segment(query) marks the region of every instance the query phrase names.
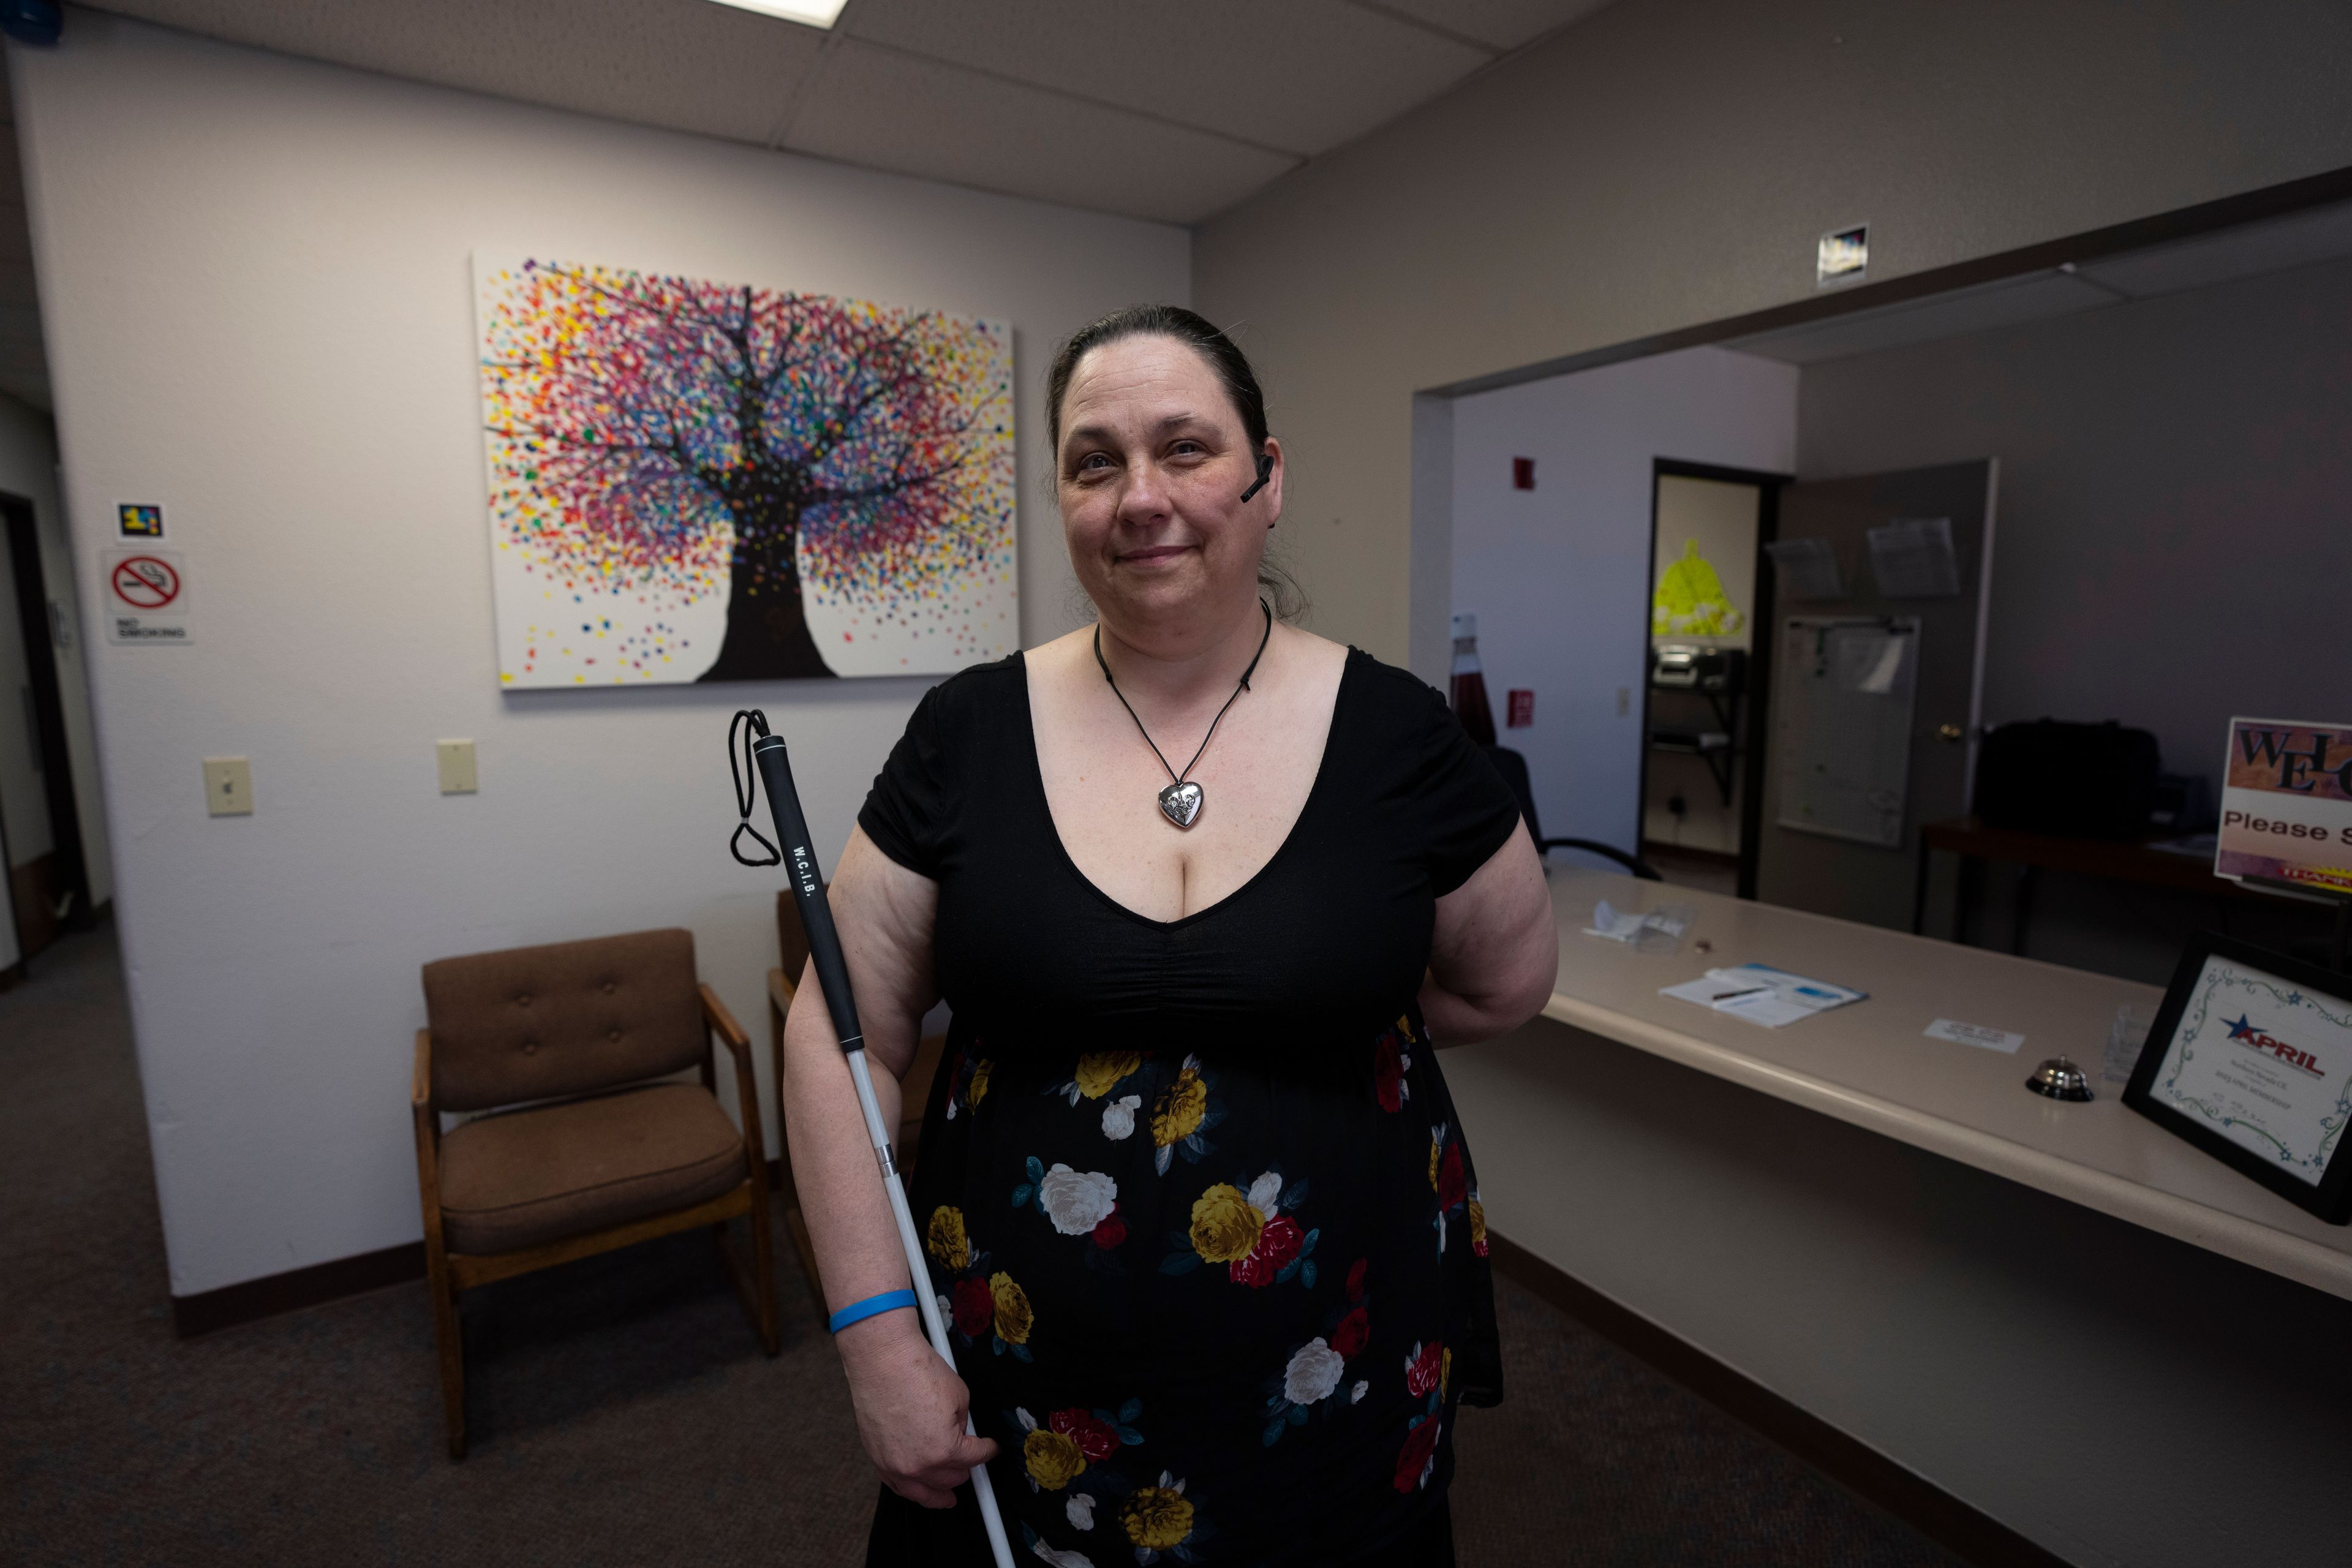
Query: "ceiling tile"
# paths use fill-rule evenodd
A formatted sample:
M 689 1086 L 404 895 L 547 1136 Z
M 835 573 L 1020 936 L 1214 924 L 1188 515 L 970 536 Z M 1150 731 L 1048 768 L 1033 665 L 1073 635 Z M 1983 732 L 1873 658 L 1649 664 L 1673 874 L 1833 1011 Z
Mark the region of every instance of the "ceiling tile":
M 793 94 L 827 36 L 815 29 L 699 0 L 103 0 L 99 8 L 221 39 L 545 105 L 748 142 L 768 142 L 789 111 Z
M 1365 0 L 1365 8 L 1406 15 L 1454 34 L 1464 36 L 1500 50 L 1514 49 L 1551 30 L 1563 26 L 1601 9 L 1610 0 Z
M 840 25 L 851 36 L 940 61 L 999 75 L 1288 152 L 1312 155 L 1349 141 L 1442 91 L 1490 59 L 1488 52 L 1440 37 L 1383 13 L 1334 0 L 1195 0 L 1184 5 L 1103 5 L 1100 0 L 1020 0 L 981 6 L 965 0 L 856 0 Z
M 1212 135 L 845 39 L 807 89 L 785 145 L 795 150 L 893 171 L 1104 211 L 1175 223 L 1191 223 L 1230 205 L 1294 165 L 1297 160 Z

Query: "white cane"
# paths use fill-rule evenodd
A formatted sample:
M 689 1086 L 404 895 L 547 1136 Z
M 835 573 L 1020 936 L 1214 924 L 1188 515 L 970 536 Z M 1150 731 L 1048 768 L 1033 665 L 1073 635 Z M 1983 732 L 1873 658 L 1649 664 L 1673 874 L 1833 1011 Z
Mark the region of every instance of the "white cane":
M 930 1288 L 922 1246 L 876 1096 L 843 955 L 790 769 L 784 740 L 770 733 L 762 712 L 747 710 L 736 716 L 752 731 L 751 753 L 767 794 L 782 854 L 808 941 L 811 960 L 850 1071 L 907 1260 L 918 1308 L 932 1347 L 953 1371 L 955 1360 L 937 1300 Z M 997 1568 L 1013 1568 L 1013 1559 L 985 1464 L 971 1469 L 974 1492 Z M 750 802 L 743 780 L 738 779 L 738 798 L 748 827 Z M 729 744 L 731 767 L 737 755 L 731 728 Z M 968 1410 L 966 1433 L 977 1436 Z

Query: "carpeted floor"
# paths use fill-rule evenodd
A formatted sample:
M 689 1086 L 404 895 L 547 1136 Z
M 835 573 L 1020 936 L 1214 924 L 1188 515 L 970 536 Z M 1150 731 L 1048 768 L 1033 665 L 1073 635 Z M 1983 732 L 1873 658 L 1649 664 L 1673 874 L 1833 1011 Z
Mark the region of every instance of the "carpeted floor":
M 12 1564 L 644 1564 L 858 1563 L 875 1486 L 856 1443 L 840 1373 L 780 1237 L 787 1343 L 778 1361 L 762 1357 L 704 1237 L 675 1238 L 488 1289 L 467 1298 L 472 1458 L 457 1466 L 443 1458 L 431 1327 L 420 1283 L 187 1342 L 173 1337 L 144 1126 L 113 938 L 105 929 L 68 939 L 36 962 L 36 979 L 0 1000 L 0 1560 Z M 1464 1413 L 1454 1514 L 1465 1568 L 1522 1564 L 1948 1564 L 1940 1552 L 1507 1280 L 1501 1295 L 1510 1398 L 1501 1409 Z

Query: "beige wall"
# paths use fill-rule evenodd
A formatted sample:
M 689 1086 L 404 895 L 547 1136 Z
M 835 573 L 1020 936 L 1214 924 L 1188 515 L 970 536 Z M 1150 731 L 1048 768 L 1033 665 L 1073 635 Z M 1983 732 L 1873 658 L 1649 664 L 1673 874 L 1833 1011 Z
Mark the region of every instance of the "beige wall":
M 1201 229 L 1194 246 L 1194 300 L 1206 315 L 1237 329 L 1268 384 L 1272 421 L 1291 456 L 1286 530 L 1320 629 L 1391 659 L 1433 668 L 1448 606 L 1410 582 L 1412 393 L 1810 298 L 1814 241 L 1835 226 L 1871 223 L 1873 280 L 1944 266 L 2352 164 L 2352 13 L 2332 0 L 2277 0 L 2257 6 L 1954 0 L 1873 8 L 1832 0 L 1623 0 L 1426 109 L 1284 180 Z

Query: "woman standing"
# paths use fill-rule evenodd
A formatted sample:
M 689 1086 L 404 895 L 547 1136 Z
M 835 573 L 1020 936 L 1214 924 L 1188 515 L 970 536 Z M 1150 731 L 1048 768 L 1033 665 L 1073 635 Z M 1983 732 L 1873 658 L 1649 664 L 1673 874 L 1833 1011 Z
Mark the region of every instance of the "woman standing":
M 1451 1563 L 1446 1498 L 1454 1407 L 1499 1398 L 1500 1371 L 1477 1181 L 1432 1048 L 1512 1028 L 1549 996 L 1557 947 L 1544 879 L 1510 795 L 1433 690 L 1410 675 L 1281 623 L 1260 596 L 1259 563 L 1282 504 L 1283 460 L 1247 361 L 1223 334 L 1188 310 L 1137 306 L 1080 331 L 1053 364 L 1048 409 L 1067 545 L 1097 625 L 944 682 L 924 698 L 871 793 L 831 889 L 871 1057 L 903 1072 L 923 1013 L 942 994 L 954 1009 L 948 1055 L 929 1102 L 911 1199 L 958 1342 L 961 1381 L 930 1352 L 912 1310 L 874 1311 L 837 1332 L 865 1444 L 884 1479 L 869 1563 L 986 1563 L 975 1509 L 953 1489 L 986 1459 L 1015 1545 L 1059 1565 L 1160 1562 Z M 794 1169 L 832 1310 L 852 1309 L 901 1287 L 905 1268 L 840 1055 L 817 1008 L 798 1008 L 786 1026 L 786 1104 Z M 896 1121 L 896 1082 L 880 1079 L 886 1123 Z

